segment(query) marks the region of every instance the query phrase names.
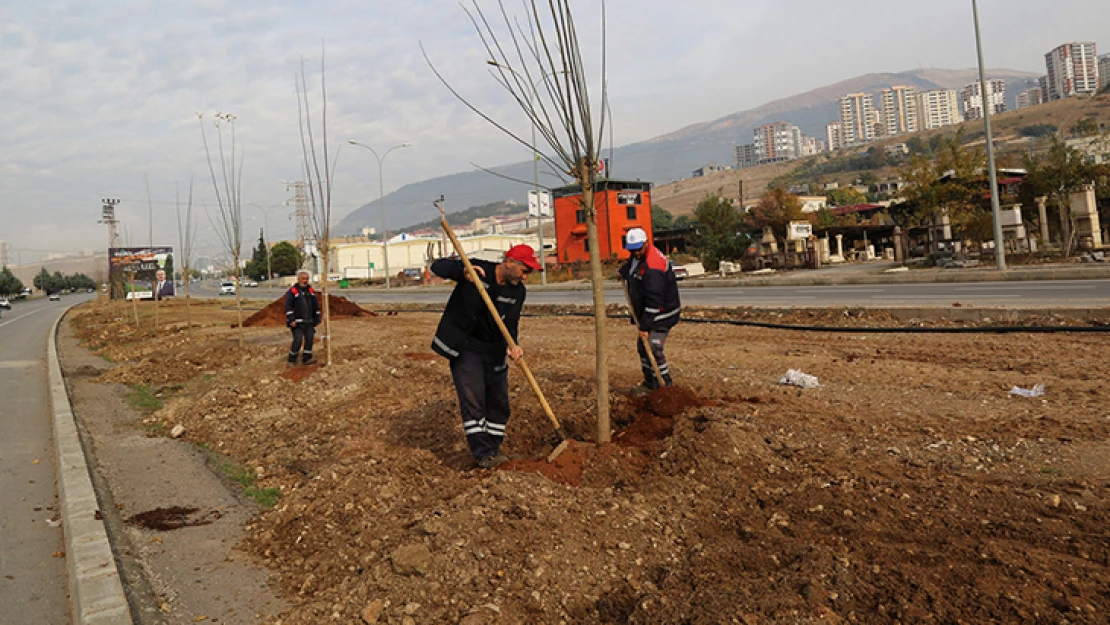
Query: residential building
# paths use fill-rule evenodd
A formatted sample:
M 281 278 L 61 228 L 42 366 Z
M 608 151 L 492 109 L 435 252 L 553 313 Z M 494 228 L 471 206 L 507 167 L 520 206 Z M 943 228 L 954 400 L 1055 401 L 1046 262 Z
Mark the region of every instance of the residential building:
M 827 202 L 827 197 L 823 195 L 814 196 L 806 195 L 798 195 L 798 199 L 801 204 L 801 209 L 803 213 L 813 213 L 828 207 Z
M 730 168 L 726 166 L 714 164 L 710 164 L 697 169 L 692 172 L 692 177 L 700 177 L 728 170 Z
M 783 122 L 770 123 L 753 128 L 754 145 L 756 161 L 759 164 L 792 160 L 802 156 L 802 137 L 800 129 L 795 125 Z
M 1042 104 L 1044 102 L 1043 93 L 1039 87 L 1034 87 L 1018 95 L 1016 107 L 1018 110 Z
M 959 123 L 963 121 L 960 113 L 958 96 L 956 90 L 932 90 L 918 93 L 915 97 L 919 129 L 928 130 Z
M 819 144 L 824 142 L 816 138 L 805 135 L 801 135 L 801 150 L 799 156 L 813 156 L 824 150 L 819 149 Z
M 755 146 L 751 144 L 736 145 L 736 166 L 738 169 L 752 167 L 756 165 Z
M 1084 155 L 1087 162 L 1097 165 L 1110 163 L 1110 138 L 1103 136 L 1097 136 L 1093 137 L 1084 137 L 1069 139 L 1066 140 L 1066 147 L 1076 149 Z
M 1101 89 L 1110 83 L 1110 54 L 1105 54 L 1098 57 L 1099 88 Z
M 844 144 L 842 136 L 841 123 L 838 121 L 826 124 L 827 142 L 828 152 L 842 148 Z
M 1082 94 L 1088 94 L 1096 92 L 1099 86 L 1099 68 L 1095 42 L 1071 42 L 1059 46 L 1045 55 L 1047 74 L 1047 86 L 1046 97 L 1049 102 Z
M 906 133 L 912 133 L 918 131 L 918 121 L 914 87 L 900 85 L 881 90 L 882 120 L 884 136 L 893 136 Z
M 965 121 L 983 118 L 984 102 L 979 81 L 966 86 L 961 92 L 960 98 Z M 1005 81 L 997 79 L 988 79 L 987 84 L 986 105 L 990 107 L 989 111 L 992 115 L 1002 113 L 1007 110 L 1005 91 Z
M 872 95 L 862 93 L 846 94 L 840 98 L 840 120 L 842 146 L 864 143 L 874 139 L 874 107 Z

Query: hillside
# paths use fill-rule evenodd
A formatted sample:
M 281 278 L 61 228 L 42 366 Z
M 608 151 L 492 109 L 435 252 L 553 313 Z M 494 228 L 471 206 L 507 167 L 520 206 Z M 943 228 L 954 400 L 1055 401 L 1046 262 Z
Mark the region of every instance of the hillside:
M 825 124 L 835 119 L 838 98 L 847 93 L 859 91 L 877 93 L 881 88 L 895 84 L 913 85 L 919 89 L 959 88 L 975 80 L 974 70 L 921 69 L 906 72 L 869 74 L 822 87 L 703 123 L 689 125 L 668 134 L 617 148 L 610 162 L 611 174 L 614 178 L 648 180 L 661 184 L 685 178 L 695 169 L 707 164 L 733 164 L 736 144 L 750 141 L 752 127 L 764 123 L 783 120 L 795 124 L 808 134 L 823 137 Z M 396 231 L 436 217 L 432 200 L 443 194 L 446 198 L 449 212 L 506 200 L 524 203 L 529 185 L 504 179 L 482 171 L 472 171 L 439 177 L 407 185 L 385 197 L 387 228 Z M 355 234 L 363 227 L 380 225 L 380 208 L 375 200 L 357 209 L 338 222 L 336 233 Z M 990 76 L 1006 80 L 1011 101 L 1024 88 L 1026 80 L 1036 78 L 1034 74 L 1011 70 L 990 70 Z M 531 162 L 522 161 L 493 169 L 500 175 L 527 181 L 532 179 Z M 540 185 L 559 186 L 564 182 L 553 172 L 540 172 Z
M 1093 116 L 1099 123 L 1110 126 L 1110 93 L 1091 98 L 1074 98 L 992 116 L 992 130 L 1002 158 L 1009 157 L 1019 164 L 1021 152 L 1042 150 L 1050 139 L 1035 141 L 1021 136 L 1018 131 L 1021 127 L 1043 124 L 1053 125 L 1065 132 L 1080 119 Z M 771 179 L 784 175 L 811 161 L 829 159 L 828 154 L 784 163 L 778 163 L 737 170 L 732 170 L 657 186 L 651 201 L 677 216 L 691 214 L 697 203 L 707 194 L 721 192 L 724 197 L 737 198 L 739 180 L 744 180 L 744 196 L 748 203 L 762 195 Z M 982 141 L 983 124 L 981 119 L 939 129 L 910 134 L 874 142 L 858 148 L 838 151 L 831 158 L 845 158 L 875 146 L 880 147 L 904 142 L 915 136 L 927 140 L 936 134 L 953 135 L 962 127 L 968 139 Z M 855 177 L 851 172 L 826 177 L 830 180 L 846 182 Z M 880 178 L 897 174 L 896 170 L 888 169 L 875 172 Z

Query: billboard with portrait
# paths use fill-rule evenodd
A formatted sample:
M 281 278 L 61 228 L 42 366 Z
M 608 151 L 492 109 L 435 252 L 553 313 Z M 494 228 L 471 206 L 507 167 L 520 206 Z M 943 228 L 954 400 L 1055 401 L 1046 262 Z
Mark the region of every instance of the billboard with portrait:
M 158 272 L 163 271 L 170 286 L 166 290 L 172 290 L 174 277 L 173 254 L 173 246 L 148 246 L 146 247 L 127 247 L 109 248 L 109 280 L 111 287 L 110 291 L 113 298 L 126 298 L 131 291 L 133 283 L 136 296 L 141 299 L 153 299 Z

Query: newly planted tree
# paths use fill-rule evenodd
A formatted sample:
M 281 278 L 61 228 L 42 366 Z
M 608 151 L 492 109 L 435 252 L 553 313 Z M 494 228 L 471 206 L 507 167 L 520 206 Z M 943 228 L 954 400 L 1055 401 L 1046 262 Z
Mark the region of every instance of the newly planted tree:
M 237 149 L 235 130 L 235 115 L 216 112 L 214 123 L 217 146 L 216 155 L 220 173 L 218 177 L 202 114 L 198 114 L 204 148 L 218 207 L 218 220 L 207 215 L 221 243 L 232 259 L 236 286 L 237 331 L 238 345 L 242 348 L 243 341 L 241 287 L 241 269 L 240 262 L 242 234 L 241 183 L 243 156 Z
M 510 17 L 502 0 L 495 3 L 501 19 L 495 25 L 475 0 L 466 11 L 488 56 L 495 80 L 522 111 L 548 149 L 543 148 L 481 110 L 460 94 L 428 60 L 434 73 L 461 102 L 500 131 L 532 150 L 555 171 L 562 172 L 575 179 L 581 191 L 581 207 L 585 214 L 593 291 L 596 357 L 597 441 L 610 441 L 609 393 L 606 320 L 601 259 L 594 196 L 607 107 L 604 3 L 602 7 L 600 50 L 587 56 L 600 61 L 598 85 L 601 98 L 591 101 L 588 76 L 569 0 L 528 1 L 523 3 L 523 20 Z
M 191 280 L 193 252 L 195 245 L 196 233 L 193 226 L 192 204 L 193 194 L 193 182 L 191 178 L 184 222 L 182 220 L 181 203 L 178 195 L 177 200 L 177 217 L 179 246 L 178 253 L 181 265 L 186 307 L 186 324 L 187 336 L 191 337 L 190 284 Z M 174 274 L 170 273 L 171 280 Z

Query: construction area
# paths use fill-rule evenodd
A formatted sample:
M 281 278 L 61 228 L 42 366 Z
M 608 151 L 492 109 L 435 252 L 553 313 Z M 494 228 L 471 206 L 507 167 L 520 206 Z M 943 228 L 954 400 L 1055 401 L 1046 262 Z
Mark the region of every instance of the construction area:
M 763 313 L 751 309 L 688 311 L 690 319 L 736 319 L 841 329 L 804 331 L 712 323 L 679 323 L 666 345 L 676 385 L 639 398 L 626 392 L 641 381 L 634 328 L 624 319 L 609 319 L 612 443 L 596 445 L 594 321 L 581 310 L 527 306 L 520 327 L 520 345 L 553 411 L 575 440 L 552 463 L 545 460 L 559 439 L 518 369 L 510 370 L 511 416 L 503 449 L 515 459 L 491 471 L 476 468 L 467 448 L 448 364 L 430 351 L 439 308 L 367 311 L 331 306 L 346 314 L 332 323 L 332 365 L 285 368 L 289 330 L 267 320 L 266 301 L 250 304 L 259 321 L 236 328 L 234 305 L 194 300 L 187 325 L 185 301 L 145 307 L 135 324 L 132 307 L 94 302 L 75 308 L 65 320 L 83 348 L 103 358 L 91 382 L 127 393 L 140 388 L 157 398 L 133 427 L 225 459 L 249 473 L 254 492 L 273 493 L 241 527 L 234 549 L 269 578 L 268 586 L 283 602 L 278 613 L 244 615 L 242 622 L 283 623 L 853 623 L 1106 623 L 1110 616 L 1110 392 L 1105 385 L 1109 356 L 1099 321 L 1069 320 L 1056 331 L 998 333 L 998 322 L 900 321 L 886 311 L 828 310 Z M 817 377 L 812 388 L 779 383 L 790 369 Z M 166 596 L 158 599 L 173 622 L 194 622 Z M 869 326 L 903 326 L 916 332 L 855 332 Z M 967 333 L 925 332 L 953 328 L 978 329 Z M 324 355 L 322 326 L 315 353 Z M 176 506 L 191 506 L 187 491 Z

